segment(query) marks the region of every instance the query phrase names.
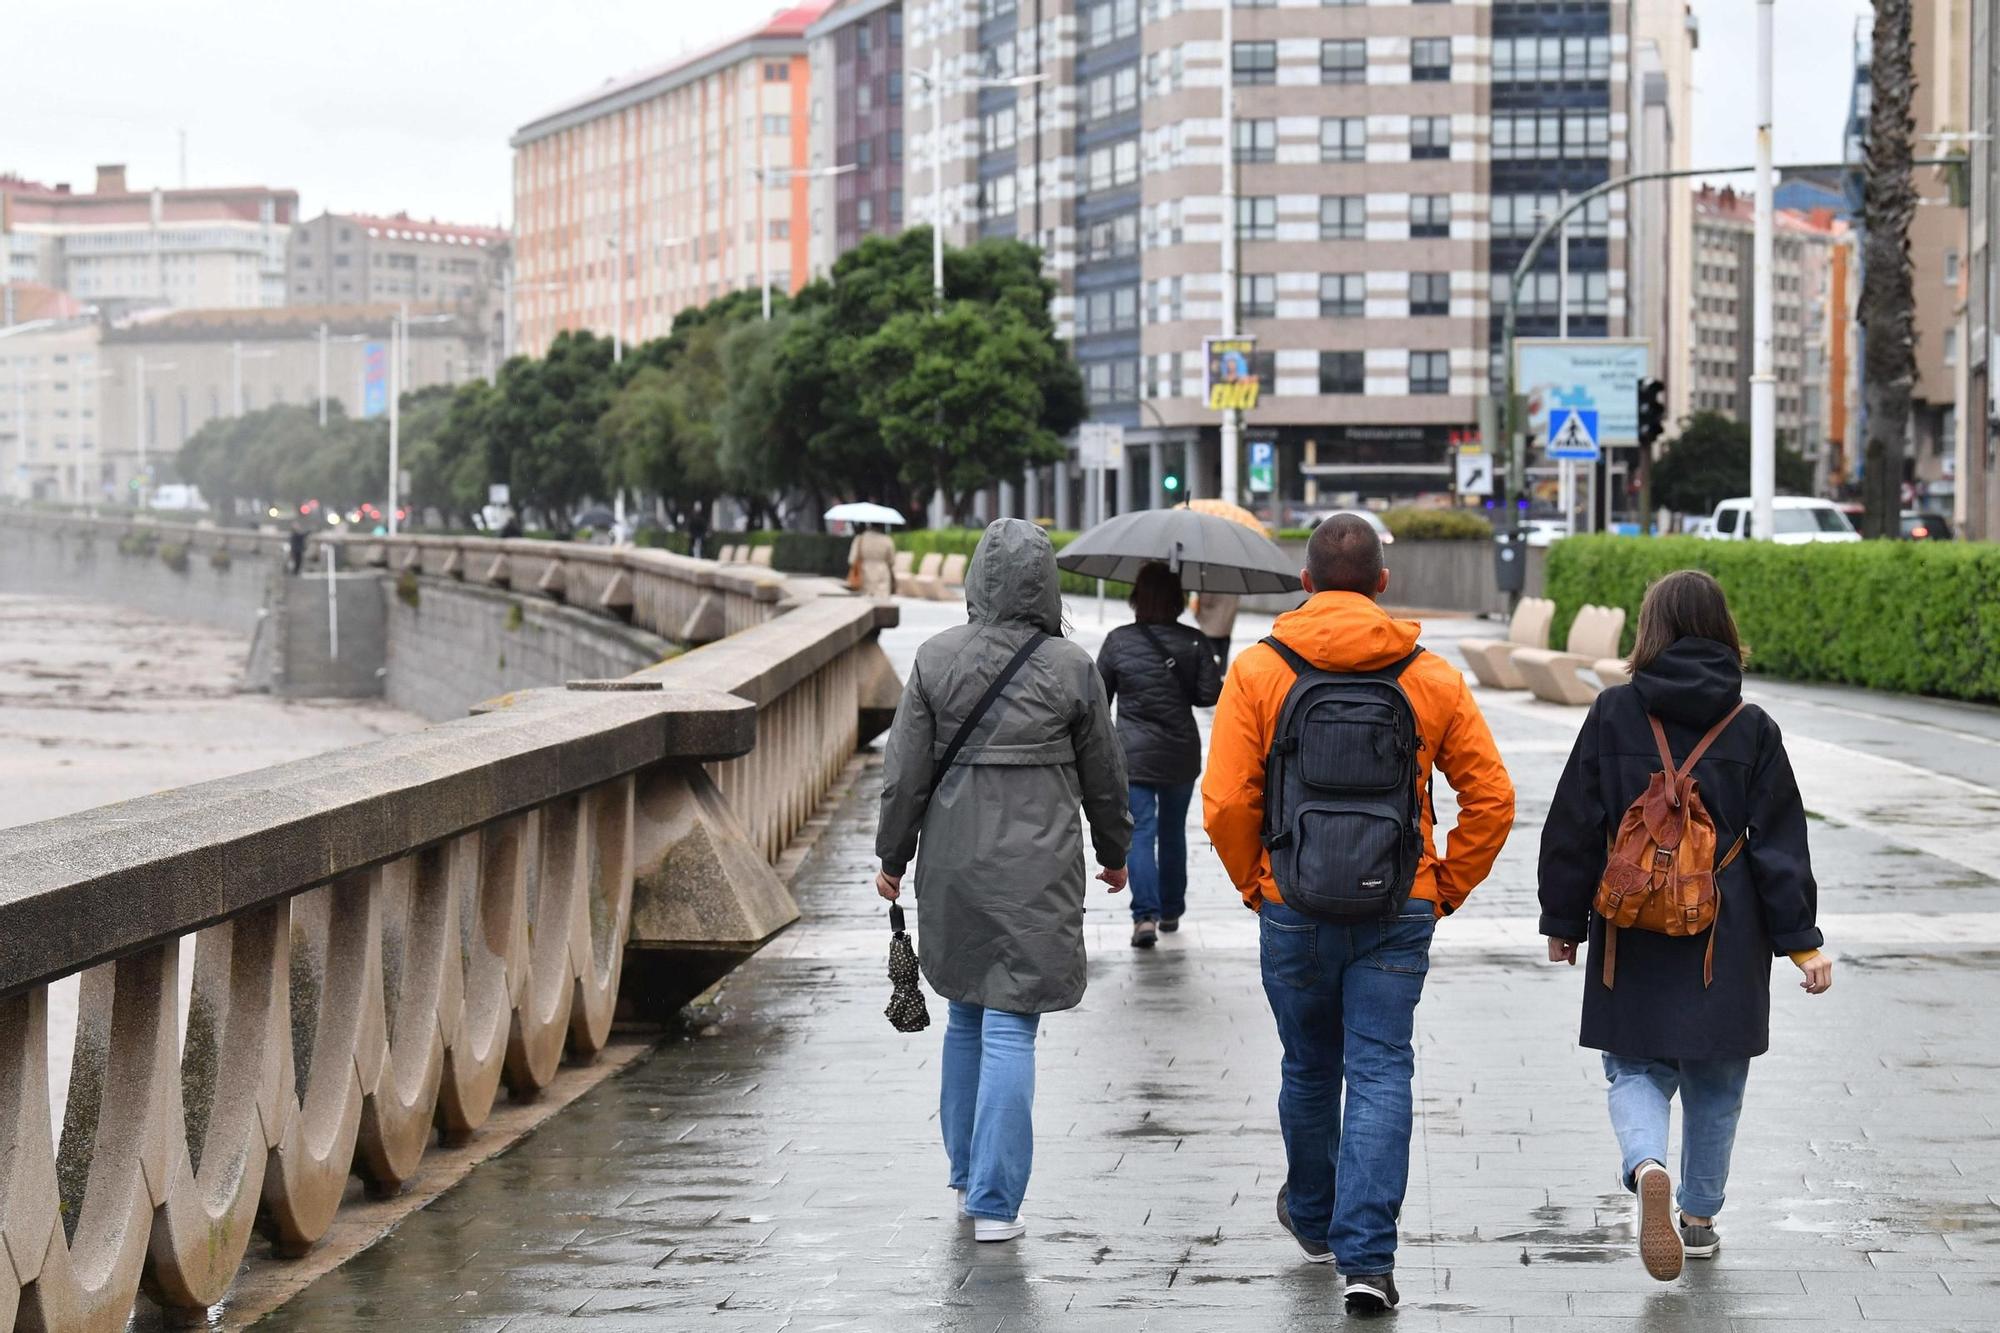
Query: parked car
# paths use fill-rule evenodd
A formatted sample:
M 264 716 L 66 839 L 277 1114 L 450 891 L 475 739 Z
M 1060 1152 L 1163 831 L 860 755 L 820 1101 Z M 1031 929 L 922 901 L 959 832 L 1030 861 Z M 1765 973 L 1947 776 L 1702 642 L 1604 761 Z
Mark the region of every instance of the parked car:
M 1773 499 L 1773 540 L 1780 544 L 1802 544 L 1820 542 L 1856 542 L 1862 539 L 1842 510 L 1830 501 L 1809 497 L 1779 496 Z M 1740 497 L 1725 500 L 1718 504 L 1711 519 L 1711 530 L 1703 535 L 1712 540 L 1743 540 L 1755 537 L 1751 498 Z
M 1546 547 L 1568 535 L 1566 528 L 1562 520 L 1549 518 L 1527 519 L 1523 525 L 1525 544 L 1530 547 Z
M 1904 540 L 1916 540 L 1948 541 L 1953 539 L 1954 535 L 1947 515 L 1933 511 L 1903 510 L 1901 514 L 1901 535 Z

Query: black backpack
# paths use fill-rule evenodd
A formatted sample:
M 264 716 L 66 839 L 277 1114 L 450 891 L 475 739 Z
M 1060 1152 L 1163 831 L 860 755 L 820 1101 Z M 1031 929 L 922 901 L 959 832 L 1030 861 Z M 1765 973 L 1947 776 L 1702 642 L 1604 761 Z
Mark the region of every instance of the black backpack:
M 1317 668 L 1274 637 L 1263 640 L 1298 673 L 1283 703 L 1266 768 L 1264 841 L 1284 904 L 1305 915 L 1343 923 L 1399 914 L 1413 885 L 1422 852 L 1418 757 L 1422 744 L 1411 703 L 1398 680 L 1422 648 L 1375 672 L 1337 673 Z

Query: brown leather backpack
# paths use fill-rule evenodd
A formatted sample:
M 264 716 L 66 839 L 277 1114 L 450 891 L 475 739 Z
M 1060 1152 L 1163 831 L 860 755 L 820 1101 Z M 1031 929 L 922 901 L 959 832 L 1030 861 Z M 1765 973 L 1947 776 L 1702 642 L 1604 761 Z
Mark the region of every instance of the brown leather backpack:
M 1617 934 L 1620 929 L 1636 929 L 1676 937 L 1690 937 L 1707 930 L 1709 938 L 1704 960 L 1704 988 L 1712 982 L 1715 924 L 1721 905 L 1715 879 L 1741 852 L 1745 836 L 1739 835 L 1719 864 L 1716 860 L 1717 832 L 1692 776 L 1695 766 L 1745 706 L 1740 702 L 1702 737 L 1683 764 L 1676 768 L 1661 720 L 1648 715 L 1663 769 L 1653 774 L 1645 792 L 1628 807 L 1610 844 L 1606 865 L 1593 905 L 1606 924 L 1602 980 L 1607 990 L 1614 986 Z

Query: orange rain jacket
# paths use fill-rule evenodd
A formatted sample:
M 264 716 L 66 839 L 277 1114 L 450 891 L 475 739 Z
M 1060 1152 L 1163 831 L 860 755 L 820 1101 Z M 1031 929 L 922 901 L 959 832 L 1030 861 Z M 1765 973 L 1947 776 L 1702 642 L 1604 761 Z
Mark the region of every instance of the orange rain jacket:
M 1411 896 L 1434 902 L 1440 915 L 1454 911 L 1488 874 L 1514 822 L 1514 790 L 1495 743 L 1460 670 L 1428 651 L 1407 667 L 1400 681 L 1413 706 L 1419 738 L 1418 781 L 1427 794 L 1435 763 L 1459 799 L 1459 817 L 1442 860 L 1434 854 L 1432 802 L 1423 800 L 1422 828 L 1424 853 Z M 1284 699 L 1295 679 L 1293 671 L 1275 651 L 1261 643 L 1243 652 L 1230 668 L 1214 718 L 1211 747 L 1202 786 L 1205 827 L 1233 883 L 1253 910 L 1266 900 L 1282 902 L 1262 840 L 1266 761 Z M 1321 593 L 1275 622 L 1274 636 L 1312 663 L 1332 671 L 1367 671 L 1391 665 L 1417 645 L 1420 625 L 1392 618 L 1371 599 L 1348 591 Z

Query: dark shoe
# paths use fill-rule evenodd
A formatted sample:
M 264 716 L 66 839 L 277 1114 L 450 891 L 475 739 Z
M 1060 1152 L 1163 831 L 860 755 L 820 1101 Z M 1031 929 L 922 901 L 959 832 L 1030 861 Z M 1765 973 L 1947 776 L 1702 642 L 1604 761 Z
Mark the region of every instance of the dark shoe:
M 1140 949 L 1149 949 L 1154 947 L 1157 941 L 1158 923 L 1150 919 L 1135 921 L 1131 942 L 1132 947 Z
M 1165 917 L 1159 923 L 1159 930 L 1164 933 L 1174 933 L 1178 930 L 1180 917 Z
M 1399 1303 L 1399 1293 L 1391 1272 L 1386 1274 L 1349 1276 L 1345 1280 L 1343 1291 L 1346 1311 L 1352 1315 L 1374 1315 L 1386 1313 Z
M 1679 1230 L 1685 1256 L 1690 1259 L 1713 1259 L 1722 1245 L 1720 1237 L 1714 1225 L 1694 1225 L 1689 1223 L 1684 1216 L 1679 1216 Z
M 1281 1226 L 1291 1235 L 1301 1250 L 1307 1262 L 1317 1264 L 1331 1263 L 1334 1258 L 1332 1251 L 1322 1242 L 1311 1241 L 1299 1235 L 1294 1228 L 1288 1205 L 1288 1184 L 1281 1187 L 1277 1197 L 1276 1214 Z
M 1648 1274 L 1660 1281 L 1672 1281 L 1680 1276 L 1685 1261 L 1681 1234 L 1675 1224 L 1671 1179 L 1665 1167 L 1658 1162 L 1648 1161 L 1641 1164 L 1635 1173 L 1635 1192 L 1637 1196 L 1637 1232 L 1640 1256 Z

